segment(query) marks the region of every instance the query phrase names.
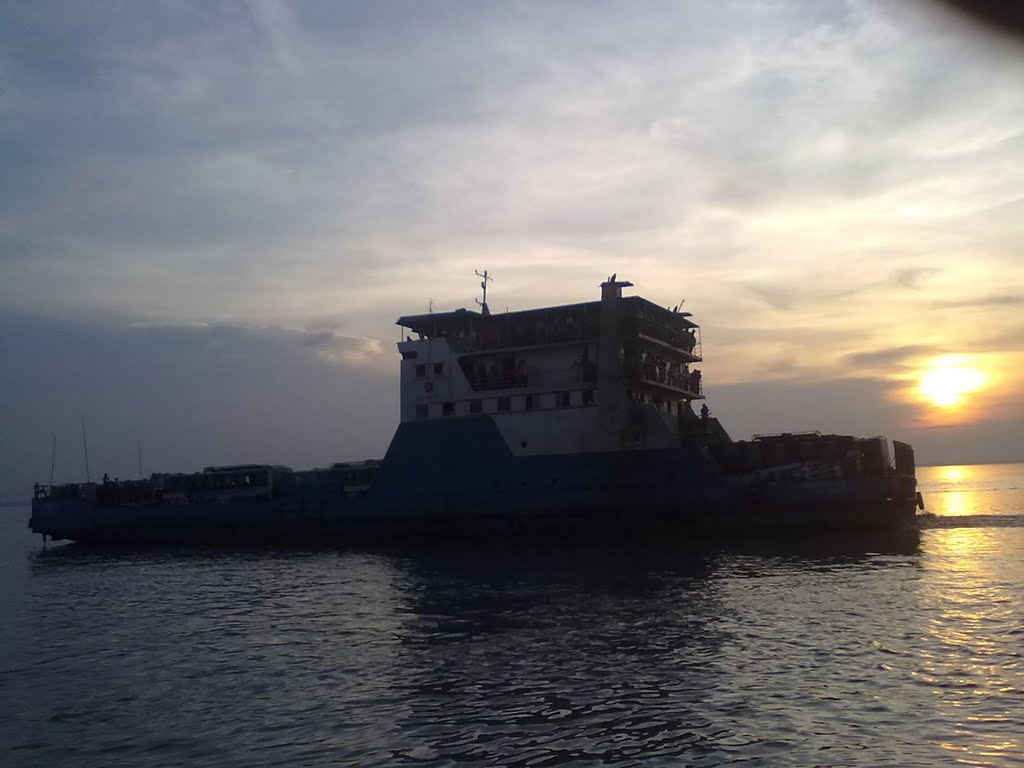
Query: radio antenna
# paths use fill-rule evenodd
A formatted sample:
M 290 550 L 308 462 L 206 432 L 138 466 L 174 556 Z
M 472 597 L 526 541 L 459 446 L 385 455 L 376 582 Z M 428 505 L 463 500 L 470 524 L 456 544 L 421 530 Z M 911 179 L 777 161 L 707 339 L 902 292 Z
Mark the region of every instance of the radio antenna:
M 483 273 L 475 270 L 475 274 L 483 279 L 480 284 L 483 292 L 483 300 L 476 300 L 476 302 L 481 308 L 481 314 L 488 317 L 490 314 L 489 308 L 487 304 L 487 282 L 493 282 L 493 278 L 488 275 L 488 270 L 484 269 Z
M 83 442 L 84 456 L 85 460 L 86 478 L 87 483 L 91 482 L 89 464 L 88 449 L 84 416 L 82 416 L 81 421 Z

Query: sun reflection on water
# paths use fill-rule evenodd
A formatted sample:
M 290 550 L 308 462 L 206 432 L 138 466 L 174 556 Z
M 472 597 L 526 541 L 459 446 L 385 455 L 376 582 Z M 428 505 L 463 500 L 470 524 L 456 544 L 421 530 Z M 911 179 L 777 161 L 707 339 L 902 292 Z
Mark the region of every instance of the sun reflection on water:
M 932 480 L 933 487 L 927 495 L 928 511 L 941 516 L 960 516 L 980 514 L 984 511 L 982 507 L 983 493 L 977 489 L 980 474 L 975 467 L 969 465 L 937 467 Z
M 970 476 L 971 467 L 967 466 L 943 466 L 938 468 L 941 479 L 946 482 L 959 482 Z
M 1021 603 L 1018 568 L 1007 569 L 1007 563 L 1016 563 L 1021 538 L 1007 535 L 1004 528 L 966 526 L 933 530 L 928 532 L 926 568 L 936 577 L 923 592 L 922 616 L 932 641 L 917 657 L 917 667 L 910 672 L 911 678 L 934 693 L 934 718 L 951 726 L 939 743 L 954 761 L 978 765 L 1002 764 L 1009 756 L 1019 755 L 1022 747 L 1011 710 L 993 710 L 991 702 L 1013 694 L 1020 687 L 1021 673 L 1013 635 L 1018 632 Z M 971 491 L 956 495 L 965 500 L 963 508 L 971 508 Z
M 1022 518 L 1024 514 L 1024 464 L 1002 464 L 998 465 L 967 465 L 923 466 L 918 469 L 919 486 L 925 500 L 926 512 L 939 518 L 978 518 L 1001 518 L 996 524 L 1008 524 L 1012 522 L 1011 518 Z

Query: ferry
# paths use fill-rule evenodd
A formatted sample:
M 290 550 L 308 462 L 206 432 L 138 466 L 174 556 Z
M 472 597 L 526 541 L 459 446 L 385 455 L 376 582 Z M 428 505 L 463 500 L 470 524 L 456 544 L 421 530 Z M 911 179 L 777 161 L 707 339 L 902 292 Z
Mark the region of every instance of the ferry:
M 156 473 L 143 480 L 36 486 L 29 528 L 45 537 L 89 543 L 215 543 L 298 539 L 342 543 L 374 537 L 486 535 L 562 531 L 568 535 L 644 533 L 694 535 L 710 532 L 821 530 L 900 530 L 914 526 L 920 504 L 912 446 L 885 438 L 813 433 L 785 433 L 735 441 L 703 402 L 701 330 L 690 313 L 623 293 L 633 285 L 613 275 L 601 284 L 599 300 L 492 315 L 486 302 L 487 272 L 479 308 L 399 317 L 403 340 L 399 342 L 400 422 L 384 458 L 304 470 L 275 465 L 218 466 L 187 474 Z

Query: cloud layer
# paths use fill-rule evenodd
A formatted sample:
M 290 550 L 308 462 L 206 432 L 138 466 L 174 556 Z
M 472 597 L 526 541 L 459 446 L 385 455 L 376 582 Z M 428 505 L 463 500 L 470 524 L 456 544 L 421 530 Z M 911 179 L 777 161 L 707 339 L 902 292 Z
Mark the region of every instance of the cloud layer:
M 1024 419 L 1005 396 L 1022 382 L 1010 363 L 1022 349 L 1020 245 L 1024 231 L 1024 53 L 922 3 L 842 2 L 656 2 L 645 4 L 279 2 L 50 5 L 11 1 L 0 10 L 0 306 L 14 317 L 99 322 L 105 327 L 226 327 L 299 334 L 322 361 L 364 368 L 386 360 L 398 314 L 473 304 L 476 267 L 496 274 L 491 306 L 512 308 L 593 298 L 600 278 L 616 270 L 656 302 L 686 305 L 703 324 L 709 389 L 770 380 L 841 382 L 874 376 L 892 390 L 930 353 L 984 352 L 1004 374 L 987 416 Z M 12 365 L 34 365 L 36 353 L 22 348 Z

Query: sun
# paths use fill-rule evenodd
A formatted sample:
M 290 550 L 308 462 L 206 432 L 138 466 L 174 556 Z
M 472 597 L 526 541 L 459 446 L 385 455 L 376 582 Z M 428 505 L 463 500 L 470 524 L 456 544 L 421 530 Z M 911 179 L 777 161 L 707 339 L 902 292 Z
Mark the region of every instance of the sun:
M 918 392 L 924 399 L 941 408 L 951 408 L 959 404 L 965 396 L 984 387 L 987 381 L 986 375 L 978 369 L 965 364 L 961 358 L 948 357 L 935 359 L 920 375 Z

